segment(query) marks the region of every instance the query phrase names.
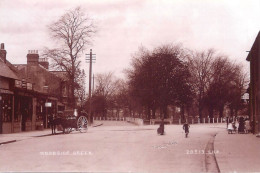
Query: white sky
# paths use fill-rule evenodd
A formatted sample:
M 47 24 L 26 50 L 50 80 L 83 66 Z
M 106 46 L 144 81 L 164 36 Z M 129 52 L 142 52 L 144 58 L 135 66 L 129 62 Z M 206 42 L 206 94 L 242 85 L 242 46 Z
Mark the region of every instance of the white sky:
M 122 70 L 130 66 L 131 55 L 137 51 L 139 46 L 142 45 L 150 49 L 162 44 L 173 43 L 182 43 L 184 47 L 192 49 L 203 50 L 213 48 L 224 54 L 228 55 L 231 59 L 247 66 L 249 63 L 245 60 L 250 49 L 260 29 L 260 0 L 0 0 L 0 42 L 5 44 L 5 48 L 7 51 L 7 59 L 13 64 L 26 63 L 26 57 L 28 50 L 37 50 L 41 51 L 45 46 L 50 48 L 53 43 L 50 38 L 46 26 L 57 19 L 68 10 L 80 6 L 85 9 L 86 13 L 95 20 L 98 26 L 99 32 L 94 38 L 93 45 L 88 47 L 86 53 L 92 48 L 97 58 L 96 62 L 93 66 L 94 73 L 102 73 L 110 71 L 114 71 L 116 75 L 123 77 Z M 83 62 L 83 68 L 88 71 L 88 64 Z

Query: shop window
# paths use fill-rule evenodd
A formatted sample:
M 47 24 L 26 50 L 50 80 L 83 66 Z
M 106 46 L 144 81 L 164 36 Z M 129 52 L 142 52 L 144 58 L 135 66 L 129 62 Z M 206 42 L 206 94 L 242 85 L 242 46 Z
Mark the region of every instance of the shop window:
M 21 121 L 21 117 L 22 117 L 20 109 L 20 101 L 19 97 L 15 97 L 15 99 L 14 103 L 15 101 L 14 105 L 15 107 L 14 112 L 15 110 L 14 115 L 14 121 L 17 122 Z
M 3 122 L 11 122 L 12 120 L 12 95 L 6 94 L 2 94 L 1 97 L 2 95 L 1 103 L 1 107 L 2 119 Z

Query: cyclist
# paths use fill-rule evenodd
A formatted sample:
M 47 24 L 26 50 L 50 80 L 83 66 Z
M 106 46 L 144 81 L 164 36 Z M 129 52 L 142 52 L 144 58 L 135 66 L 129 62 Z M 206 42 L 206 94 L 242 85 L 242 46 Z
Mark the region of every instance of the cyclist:
M 183 125 L 183 130 L 185 130 L 185 134 L 187 138 L 188 135 L 190 126 L 188 123 L 189 122 L 185 122 Z

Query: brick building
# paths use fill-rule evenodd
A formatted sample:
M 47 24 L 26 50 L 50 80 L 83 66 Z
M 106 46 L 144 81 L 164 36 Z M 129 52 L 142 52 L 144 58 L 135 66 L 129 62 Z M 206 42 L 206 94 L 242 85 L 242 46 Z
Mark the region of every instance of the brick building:
M 255 133 L 259 133 L 260 131 L 260 77 L 259 79 L 260 73 L 260 32 L 259 32 L 255 40 L 249 53 L 247 57 L 247 60 L 250 61 L 250 77 L 249 96 L 249 107 L 251 120 L 253 121 L 254 129 L 253 129 Z
M 66 109 L 66 105 L 68 98 L 66 81 L 55 74 L 49 71 L 47 59 L 39 58 L 38 51 L 29 51 L 27 55 L 27 64 L 18 64 L 14 65 L 7 61 L 6 56 L 6 51 L 4 48 L 4 44 L 1 44 L 0 55 L 0 105 L 1 103 L 0 112 L 0 133 L 13 133 L 23 131 L 35 130 L 43 125 L 46 129 L 48 122 L 47 115 L 51 113 L 55 114 L 59 111 Z

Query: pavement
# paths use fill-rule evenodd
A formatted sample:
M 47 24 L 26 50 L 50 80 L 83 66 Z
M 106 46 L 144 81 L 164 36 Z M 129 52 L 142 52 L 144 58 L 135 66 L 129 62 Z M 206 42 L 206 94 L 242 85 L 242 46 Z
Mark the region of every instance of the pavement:
M 219 152 L 214 154 L 216 158 L 220 171 L 221 172 L 260 172 L 260 138 L 255 136 L 251 133 L 247 134 L 230 134 L 225 130 L 223 130 L 218 133 L 215 138 L 214 145 L 214 150 Z
M 28 131 L 16 133 L 4 134 L 0 134 L 0 145 L 11 143 L 24 140 L 31 139 L 37 137 L 41 137 L 53 135 L 51 133 L 51 129 L 46 129 L 42 130 Z M 96 127 L 101 126 L 104 124 L 101 122 L 95 122 L 89 127 Z M 58 133 L 62 133 L 61 131 L 55 132 Z

